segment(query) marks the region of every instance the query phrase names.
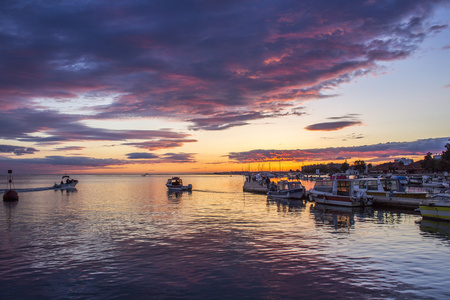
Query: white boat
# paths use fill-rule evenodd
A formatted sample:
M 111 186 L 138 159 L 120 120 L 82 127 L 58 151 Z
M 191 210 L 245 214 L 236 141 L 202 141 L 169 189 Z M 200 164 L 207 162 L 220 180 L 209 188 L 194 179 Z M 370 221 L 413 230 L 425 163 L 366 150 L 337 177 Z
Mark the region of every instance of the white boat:
M 190 191 L 192 190 L 192 186 L 193 185 L 189 184 L 186 186 L 184 186 L 181 178 L 177 177 L 172 177 L 167 180 L 166 185 L 170 192 L 171 191 Z
M 55 183 L 53 187 L 55 189 L 65 189 L 76 188 L 74 187 L 78 184 L 78 180 L 70 178 L 71 177 L 67 175 L 63 175 L 61 181 L 59 184 Z
M 313 188 L 309 190 L 310 199 L 318 203 L 330 205 L 334 205 L 354 207 L 363 206 L 369 206 L 373 204 L 373 196 L 368 195 L 363 191 L 359 190 L 355 190 L 353 181 L 348 179 L 336 179 L 334 180 L 317 180 Z
M 434 178 L 425 175 L 425 176 L 422 177 L 422 185 L 423 187 L 432 188 L 443 188 L 445 187 L 444 183 L 444 179 L 439 177 L 440 178 Z
M 443 220 L 450 221 L 450 194 L 446 193 L 441 193 L 433 196 L 431 199 L 423 201 L 419 204 L 419 208 L 421 215 L 425 218 L 429 218 Z
M 425 192 L 409 192 L 406 190 L 408 182 L 405 177 L 397 177 L 383 178 L 377 177 L 379 178 L 360 178 L 354 180 L 355 184 L 355 190 L 361 190 L 374 197 L 375 201 L 379 200 L 382 201 L 391 200 L 397 198 L 408 199 L 426 199 L 429 195 Z
M 292 181 L 282 180 L 277 183 L 275 190 L 270 190 L 267 194 L 268 196 L 272 198 L 295 199 L 302 199 L 305 195 L 305 189 L 301 182 L 296 182 Z

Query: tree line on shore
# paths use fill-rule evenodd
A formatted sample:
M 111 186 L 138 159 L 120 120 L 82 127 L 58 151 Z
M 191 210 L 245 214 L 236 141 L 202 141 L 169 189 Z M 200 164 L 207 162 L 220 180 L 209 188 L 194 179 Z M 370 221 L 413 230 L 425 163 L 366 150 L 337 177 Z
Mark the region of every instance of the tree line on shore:
M 367 164 L 362 160 L 356 160 L 351 166 L 346 161 L 341 164 L 336 163 L 308 165 L 302 167 L 302 172 L 307 173 L 316 173 L 316 170 L 319 170 L 320 174 L 331 174 L 343 172 L 344 173 L 350 169 L 357 171 L 361 174 L 367 172 L 369 173 L 375 170 L 382 170 L 390 172 L 394 172 L 398 169 L 399 165 L 402 166 L 403 162 L 395 163 L 390 162 L 374 167 L 371 163 Z M 439 158 L 433 157 L 432 153 L 428 152 L 424 157 L 424 159 L 414 164 L 419 168 L 422 168 L 426 172 L 434 173 L 437 172 L 450 172 L 450 143 L 447 143 Z
M 450 143 L 447 143 L 445 146 L 446 149 L 441 153 L 440 159 L 437 159 L 433 157 L 431 152 L 428 152 L 426 156 L 424 156 L 424 160 L 421 161 L 421 164 L 424 169 L 429 172 L 446 172 L 450 171 Z

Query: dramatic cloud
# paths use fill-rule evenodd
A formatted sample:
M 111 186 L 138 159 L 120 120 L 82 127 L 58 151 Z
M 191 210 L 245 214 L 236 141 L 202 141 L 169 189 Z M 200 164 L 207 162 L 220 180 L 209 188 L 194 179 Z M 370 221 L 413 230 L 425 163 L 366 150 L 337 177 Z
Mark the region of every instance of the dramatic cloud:
M 48 173 L 60 173 L 62 169 L 66 171 L 75 170 L 86 170 L 98 168 L 109 168 L 128 164 L 131 162 L 124 160 L 112 159 L 110 158 L 104 159 L 76 156 L 77 157 L 55 156 L 47 156 L 43 158 L 14 159 L 2 158 L 0 156 L 0 168 L 9 168 L 15 171 L 30 173 L 31 172 L 36 172 L 41 173 L 44 171 Z
M 337 122 L 328 122 L 313 124 L 306 127 L 304 128 L 311 131 L 333 131 L 341 129 L 346 127 L 358 125 L 362 125 L 360 121 L 339 121 Z
M 159 156 L 154 154 L 148 153 L 128 153 L 127 156 L 128 159 L 152 159 L 159 158 Z
M 63 114 L 48 110 L 44 111 L 40 111 L 28 109 L 15 110 L 0 112 L 0 138 L 7 139 L 14 139 L 24 142 L 47 143 L 59 143 L 73 141 L 123 141 L 129 139 L 157 139 L 164 138 L 169 140 L 174 138 L 176 142 L 191 135 L 179 133 L 168 130 L 116 130 L 90 127 L 83 124 L 82 121 L 84 117 L 77 115 Z
M 68 146 L 66 147 L 56 148 L 55 151 L 75 151 L 84 150 L 85 148 L 86 147 L 74 146 Z
M 154 154 L 148 153 L 127 153 L 128 159 L 135 160 L 140 160 L 136 162 L 139 163 L 157 164 L 162 163 L 196 163 L 195 159 L 193 158 L 194 154 L 192 153 L 167 153 L 160 156 Z
M 333 88 L 359 76 L 375 71 L 380 62 L 402 59 L 409 56 L 426 37 L 445 28 L 446 24 L 430 24 L 430 17 L 445 1 L 400 0 L 396 1 L 263 1 L 255 2 L 250 0 L 218 2 L 190 0 L 176 2 L 168 1 L 69 1 L 55 2 L 18 0 L 4 3 L 0 12 L 0 110 L 16 114 L 13 118 L 20 118 L 23 109 L 51 109 L 53 104 L 63 110 L 73 106 L 87 114 L 86 118 L 149 117 L 171 118 L 192 123 L 191 130 L 222 130 L 272 116 L 281 116 L 296 110 L 303 100 L 333 96 Z M 86 139 L 104 139 L 113 140 L 132 139 L 137 133 L 141 139 L 143 133 L 131 132 L 127 136 L 122 132 L 86 128 L 78 124 L 72 130 L 66 126 L 56 129 L 60 119 L 53 115 L 49 120 L 39 119 L 39 127 L 29 128 L 32 122 L 27 121 L 11 132 L 2 129 L 2 137 L 35 142 L 56 142 Z M 356 124 L 336 122 L 330 124 L 316 124 L 309 126 L 314 130 L 330 130 Z M 47 131 L 46 123 L 52 128 L 49 137 L 28 136 L 36 131 Z M 290 104 L 275 111 L 266 110 L 269 103 Z M 29 115 L 29 110 L 21 116 L 39 118 L 44 115 Z M 71 126 L 75 117 L 65 116 Z
M 247 163 L 273 161 L 326 161 L 352 157 L 365 158 L 382 158 L 386 159 L 398 156 L 411 156 L 426 155 L 427 152 L 439 153 L 445 149 L 445 144 L 449 142 L 449 137 L 444 138 L 424 139 L 408 142 L 383 143 L 372 145 L 349 147 L 341 147 L 317 149 L 293 150 L 255 150 L 244 152 L 234 152 L 229 154 L 228 158 L 233 161 L 240 163 Z
M 163 162 L 170 163 L 195 163 L 196 161 L 193 156 L 196 155 L 193 153 L 167 153 L 162 156 Z
M 361 125 L 362 123 L 361 121 L 357 120 L 356 116 L 359 116 L 356 114 L 351 114 L 340 117 L 331 117 L 327 119 L 337 120 L 341 120 L 343 121 L 326 122 L 309 125 L 310 126 L 305 127 L 306 130 L 313 131 L 334 131 L 342 129 L 346 127 L 354 126 L 357 125 Z
M 117 169 L 128 164 L 132 164 L 132 161 L 108 158 L 97 158 L 77 156 L 47 156 L 43 158 L 27 158 L 13 159 L 0 157 L 0 169 L 13 169 L 14 173 L 39 174 L 46 173 L 50 174 L 53 173 L 60 174 L 62 171 L 67 172 L 77 172 L 95 169 Z
M 122 160 L 114 159 L 102 159 L 87 157 L 76 157 L 54 156 L 47 156 L 44 158 L 38 158 L 23 160 L 19 160 L 19 162 L 23 162 L 37 164 L 44 164 L 60 166 L 76 166 L 80 167 L 80 166 L 92 168 L 105 167 L 105 166 L 126 164 L 126 162 Z
M 123 145 L 129 145 L 144 149 L 151 151 L 156 151 L 154 150 L 173 148 L 180 147 L 186 143 L 197 142 L 197 140 L 191 139 L 160 139 L 162 140 L 157 140 L 144 142 L 132 143 L 123 143 Z
M 197 130 L 201 129 L 206 130 L 223 130 L 232 127 L 247 125 L 248 123 L 247 121 L 265 118 L 272 117 L 272 115 L 268 115 L 257 112 L 238 114 L 240 113 L 233 113 L 229 112 L 229 113 L 216 114 L 206 118 L 201 118 L 191 119 L 187 121 L 194 123 L 195 125 L 191 126 L 190 129 Z
M 35 154 L 33 153 L 40 151 L 36 149 L 29 147 L 14 146 L 8 145 L 0 145 L 0 153 L 12 153 L 18 156 L 26 154 Z

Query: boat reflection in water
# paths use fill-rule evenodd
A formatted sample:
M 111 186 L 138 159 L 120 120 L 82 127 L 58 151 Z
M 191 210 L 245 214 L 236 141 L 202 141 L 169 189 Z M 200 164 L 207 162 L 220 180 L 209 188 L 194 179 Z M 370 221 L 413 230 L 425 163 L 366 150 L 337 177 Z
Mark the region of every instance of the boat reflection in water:
M 373 207 L 349 207 L 328 205 L 317 203 L 312 205 L 310 211 L 314 215 L 314 219 L 317 226 L 330 226 L 336 229 L 350 229 L 355 223 L 355 215 L 359 217 L 364 217 L 373 216 L 374 212 Z
M 54 189 L 55 194 L 56 193 L 59 192 L 62 194 L 72 194 L 78 192 L 77 188 L 73 187 L 72 188 L 56 189 Z
M 445 221 L 441 221 L 430 219 L 429 219 L 423 218 L 420 223 L 420 227 L 421 231 L 445 236 L 448 239 L 450 239 L 450 222 Z
M 294 211 L 299 210 L 305 207 L 305 203 L 304 201 L 299 199 L 279 198 L 273 198 L 269 196 L 268 196 L 267 200 L 267 204 L 268 206 L 272 205 L 276 205 L 278 209 L 278 211 L 287 211 L 291 212 Z
M 184 193 L 191 194 L 192 194 L 192 191 L 183 192 L 183 191 L 172 190 L 168 190 L 167 193 L 167 198 L 170 200 L 180 200 L 182 197 Z

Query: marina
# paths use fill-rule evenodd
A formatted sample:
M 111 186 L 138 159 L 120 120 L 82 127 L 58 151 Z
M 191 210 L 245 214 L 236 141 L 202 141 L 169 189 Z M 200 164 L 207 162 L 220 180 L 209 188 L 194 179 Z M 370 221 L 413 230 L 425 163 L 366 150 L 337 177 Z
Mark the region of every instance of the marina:
M 370 203 L 360 204 L 354 203 L 350 205 L 350 201 L 337 202 L 333 200 L 328 200 L 328 204 L 333 203 L 332 205 L 355 206 L 359 206 L 372 205 L 385 207 L 409 209 L 410 210 L 418 209 L 421 202 L 431 197 L 444 189 L 440 188 L 417 188 L 417 184 L 411 184 L 412 187 L 408 187 L 408 183 L 399 181 L 401 180 L 394 177 L 381 179 L 376 177 L 368 178 L 358 178 L 352 179 L 345 190 L 348 197 L 358 198 L 358 203 L 362 198 L 370 199 Z M 307 180 L 301 180 L 306 186 L 303 198 L 322 203 L 326 201 L 322 195 L 336 196 L 338 188 L 337 186 L 333 188 L 332 180 L 328 179 L 339 180 L 346 180 L 349 176 L 340 174 L 339 176 L 335 175 L 318 177 L 310 176 L 304 176 Z M 269 195 L 270 191 L 266 179 L 261 178 L 257 179 L 249 179 L 257 177 L 255 175 L 251 176 L 247 175 L 243 187 L 244 192 Z M 270 179 L 274 186 L 281 180 L 290 176 L 284 173 L 281 177 Z M 298 176 L 293 177 L 297 179 L 287 180 L 291 182 L 299 182 Z M 317 182 L 322 186 L 317 189 L 313 189 Z M 340 193 L 343 193 L 342 186 Z

